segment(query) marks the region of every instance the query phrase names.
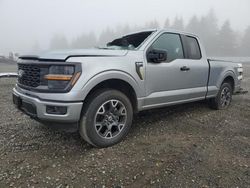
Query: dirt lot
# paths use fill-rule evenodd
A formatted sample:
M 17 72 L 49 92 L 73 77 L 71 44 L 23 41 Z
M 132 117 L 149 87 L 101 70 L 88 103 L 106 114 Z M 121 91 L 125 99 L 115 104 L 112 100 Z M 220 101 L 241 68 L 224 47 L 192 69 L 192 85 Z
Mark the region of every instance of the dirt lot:
M 15 109 L 11 101 L 11 90 L 15 82 L 15 79 L 0 79 L 0 187 L 103 187 L 232 187 L 250 187 L 250 94 L 239 96 L 234 96 L 232 104 L 228 110 L 216 111 L 210 109 L 205 102 L 189 104 L 144 112 L 136 115 L 131 132 L 125 140 L 119 144 L 107 149 L 97 149 L 93 148 L 81 139 L 78 133 L 69 133 L 52 129 L 41 125 Z M 243 86 L 250 91 L 250 65 L 245 65 L 245 79 Z

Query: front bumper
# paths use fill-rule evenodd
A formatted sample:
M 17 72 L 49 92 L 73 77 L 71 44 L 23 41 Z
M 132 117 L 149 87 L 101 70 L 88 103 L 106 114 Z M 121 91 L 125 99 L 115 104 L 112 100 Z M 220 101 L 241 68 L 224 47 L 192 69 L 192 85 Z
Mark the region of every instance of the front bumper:
M 13 91 L 13 101 L 17 108 L 19 109 L 31 117 L 40 121 L 64 123 L 71 123 L 78 122 L 80 118 L 83 102 L 57 102 L 50 100 L 48 101 L 44 100 L 18 92 L 16 88 L 14 88 Z M 56 114 L 51 114 L 47 113 L 47 109 L 46 111 L 47 106 L 66 107 L 67 109 L 66 113 L 62 115 Z

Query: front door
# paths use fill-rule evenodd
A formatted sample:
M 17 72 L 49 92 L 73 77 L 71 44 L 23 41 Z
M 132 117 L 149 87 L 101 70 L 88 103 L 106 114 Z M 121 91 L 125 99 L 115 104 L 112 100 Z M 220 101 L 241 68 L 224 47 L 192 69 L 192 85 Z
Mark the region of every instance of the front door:
M 208 64 L 205 60 L 201 58 L 191 59 L 187 54 L 189 50 L 184 51 L 183 44 L 184 44 L 179 34 L 171 33 L 164 33 L 160 35 L 148 49 L 147 52 L 153 49 L 159 49 L 167 51 L 167 59 L 165 62 L 157 63 L 151 62 L 148 60 L 146 68 L 146 87 L 146 92 L 147 96 L 145 100 L 145 106 L 153 106 L 166 105 L 168 104 L 182 102 L 204 98 L 207 90 L 208 68 Z M 188 40 L 184 41 L 187 42 Z

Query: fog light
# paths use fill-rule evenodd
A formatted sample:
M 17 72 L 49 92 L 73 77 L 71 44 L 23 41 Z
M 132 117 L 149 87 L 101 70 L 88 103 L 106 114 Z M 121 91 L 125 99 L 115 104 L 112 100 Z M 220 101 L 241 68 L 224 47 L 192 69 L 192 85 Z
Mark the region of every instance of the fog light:
M 46 106 L 46 113 L 51 114 L 61 115 L 65 115 L 67 112 L 67 107 L 63 106 Z

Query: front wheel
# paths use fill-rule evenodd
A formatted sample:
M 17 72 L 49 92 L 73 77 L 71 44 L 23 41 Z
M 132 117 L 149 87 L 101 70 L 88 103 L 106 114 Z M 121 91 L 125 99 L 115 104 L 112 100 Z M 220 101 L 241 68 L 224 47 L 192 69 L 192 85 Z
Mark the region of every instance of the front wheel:
M 220 109 L 224 109 L 228 108 L 231 103 L 232 99 L 232 95 L 233 91 L 232 87 L 230 83 L 225 82 L 225 83 L 222 84 L 220 89 L 216 97 L 212 99 L 210 99 L 210 105 L 212 108 L 220 110 Z
M 101 91 L 93 95 L 91 100 L 87 106 L 84 114 L 81 119 L 80 124 L 79 131 L 81 135 L 87 142 L 96 147 L 108 147 L 113 145 L 119 142 L 126 136 L 130 129 L 132 123 L 133 113 L 133 109 L 130 101 L 127 96 L 119 91 L 115 90 L 108 90 L 104 91 Z

